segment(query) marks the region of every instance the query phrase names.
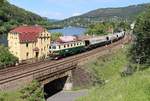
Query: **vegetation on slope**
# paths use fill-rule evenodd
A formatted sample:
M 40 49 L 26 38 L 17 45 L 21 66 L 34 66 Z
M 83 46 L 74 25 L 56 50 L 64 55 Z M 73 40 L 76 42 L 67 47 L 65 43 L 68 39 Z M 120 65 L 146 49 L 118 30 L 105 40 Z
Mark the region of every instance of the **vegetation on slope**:
M 39 83 L 35 81 L 32 82 L 32 83 L 28 85 L 24 88 L 19 91 L 13 92 L 0 92 L 0 101 L 45 101 L 44 96 L 44 94 L 41 88 Z
M 11 4 L 5 0 L 2 0 L 0 3 L 0 34 L 5 33 L 6 33 L 11 29 L 19 25 L 26 24 L 31 25 L 40 24 L 38 25 L 43 25 L 45 27 L 51 27 L 51 25 L 47 19 L 40 16 L 31 12 L 25 10 L 21 8 L 15 6 Z
M 131 22 L 135 20 L 136 16 L 140 14 L 142 12 L 146 10 L 146 9 L 150 4 L 141 4 L 139 5 L 134 5 L 126 7 L 110 8 L 102 8 L 95 10 L 89 12 L 79 16 L 69 18 L 59 22 L 61 23 L 59 24 L 65 25 L 69 25 L 67 26 L 71 25 L 78 26 L 86 27 L 91 24 L 99 22 L 107 22 L 105 21 L 112 22 L 121 22 L 123 21 L 128 22 L 132 21 Z
M 113 28 L 113 26 L 111 24 L 107 23 L 97 23 L 99 24 L 94 24 L 89 26 L 86 33 L 84 34 L 93 35 L 107 35 L 109 33 L 108 30 Z M 110 33 L 111 33 L 111 32 L 110 31 Z
M 120 52 L 116 54 L 113 58 L 109 57 L 110 60 L 105 60 L 101 63 L 100 61 L 97 61 L 91 65 L 89 65 L 95 75 L 96 81 L 101 81 L 100 84 L 106 84 L 102 86 L 97 85 L 99 86 L 93 88 L 88 96 L 80 98 L 78 101 L 150 101 L 150 75 L 150 67 L 149 69 L 150 62 L 150 51 L 149 47 L 150 27 L 150 7 L 146 12 L 142 13 L 137 19 L 135 27 L 134 32 L 135 39 L 131 49 L 130 49 L 129 53 Z M 116 65 L 119 63 L 128 63 L 128 59 L 127 58 L 121 59 L 125 56 L 129 56 L 130 58 L 130 63 L 134 69 L 132 68 L 133 72 L 135 68 L 137 68 L 137 72 L 130 76 L 122 77 L 122 73 L 121 72 L 121 76 L 119 72 L 120 69 L 118 68 L 122 68 L 122 65 Z M 146 68 L 144 71 L 143 67 L 148 67 L 147 71 Z M 112 68 L 116 68 L 115 73 Z M 129 69 L 130 65 L 129 67 L 126 67 L 126 69 Z M 119 58 L 118 54 L 123 54 L 119 56 Z M 116 59 L 118 57 L 116 61 L 115 57 Z M 100 82 L 96 83 L 99 84 L 99 83 Z M 143 71 L 138 71 L 141 70 Z
M 110 33 L 117 32 L 122 30 L 126 31 L 130 29 L 130 24 L 126 22 L 115 23 L 111 22 L 112 23 L 108 22 L 104 22 L 102 23 L 98 23 L 89 25 L 86 32 L 85 33 L 85 34 L 92 35 L 106 35 Z
M 150 41 L 150 6 L 149 9 L 140 15 L 137 19 L 135 26 L 134 32 L 133 32 L 135 36 L 135 41 L 134 39 L 135 43 L 134 42 L 133 46 L 131 50 L 131 54 L 129 55 L 133 56 L 131 58 L 132 62 L 141 64 L 145 64 L 150 65 L 150 43 L 149 45 Z
M 126 55 L 127 54 L 127 50 L 123 49 L 121 50 L 120 50 L 115 53 L 106 55 L 107 56 L 100 57 L 96 60 L 94 60 L 88 63 L 88 65 L 87 63 L 85 67 L 87 67 L 90 72 L 94 75 L 94 79 L 96 79 L 93 81 L 97 81 L 94 83 L 99 82 L 101 84 L 102 82 L 102 84 L 112 79 L 112 78 L 116 78 L 120 77 L 120 75 L 121 71 L 122 73 L 124 66 L 125 68 L 128 63 Z
M 96 86 L 92 88 L 87 96 L 79 98 L 77 101 L 149 101 L 150 99 L 149 95 L 150 93 L 150 79 L 149 81 L 150 73 L 150 69 L 143 71 L 138 72 L 133 75 L 125 77 L 121 77 L 120 73 L 122 72 L 128 63 L 128 59 L 127 57 L 128 51 L 123 49 L 124 50 L 117 51 L 115 54 L 101 58 L 100 58 L 97 60 L 87 64 L 88 69 L 94 74 L 95 82 L 95 84 Z
M 126 77 L 127 78 L 119 78 L 113 79 L 108 83 L 105 86 L 101 87 L 96 87 L 93 89 L 91 91 L 88 96 L 80 98 L 78 101 L 150 101 L 150 79 L 149 81 L 150 75 L 150 69 L 148 69 L 148 70 L 135 73 L 134 75 Z
M 125 7 L 111 8 L 105 8 L 94 10 L 80 16 L 81 17 L 86 17 L 91 18 L 89 17 L 94 18 L 101 19 L 103 21 L 114 20 L 112 19 L 116 20 L 114 19 L 123 20 L 132 20 L 139 14 L 145 10 L 150 4 L 140 4 L 138 5 L 133 5 Z

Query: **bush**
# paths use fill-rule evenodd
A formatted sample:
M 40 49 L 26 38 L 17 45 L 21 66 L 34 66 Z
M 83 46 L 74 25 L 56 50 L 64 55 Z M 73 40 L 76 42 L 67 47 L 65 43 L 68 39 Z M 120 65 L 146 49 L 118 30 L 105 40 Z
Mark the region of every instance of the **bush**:
M 150 41 L 150 7 L 146 12 L 142 13 L 137 19 L 134 31 L 134 34 L 136 38 L 135 37 L 135 41 L 130 51 L 131 60 L 133 63 L 144 64 L 150 65 L 150 43 L 149 45 Z
M 4 47 L 5 46 L 0 46 L 0 69 L 1 69 L 9 65 L 13 65 L 18 61 L 17 57 L 13 56 L 9 51 L 8 48 Z
M 40 86 L 40 84 L 36 81 L 34 81 L 26 87 L 20 91 L 21 95 L 21 98 L 28 101 L 46 101 L 44 99 L 44 95 L 43 91 Z

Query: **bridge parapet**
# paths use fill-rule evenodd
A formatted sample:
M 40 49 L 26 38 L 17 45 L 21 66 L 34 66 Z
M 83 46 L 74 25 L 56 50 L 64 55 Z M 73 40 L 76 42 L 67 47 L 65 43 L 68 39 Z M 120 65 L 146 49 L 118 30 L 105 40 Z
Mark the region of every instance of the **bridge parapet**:
M 33 74 L 33 79 L 38 81 L 42 83 L 40 84 L 45 84 L 59 78 L 61 78 L 68 75 L 70 73 L 67 71 L 71 71 L 71 70 L 76 68 L 78 63 L 77 64 L 77 60 L 76 62 L 71 62 L 67 64 L 63 64 L 58 66 L 58 67 L 49 68 L 38 72 Z
M 67 72 L 75 68 L 76 68 L 77 64 L 77 62 L 75 61 L 69 61 L 67 62 L 61 63 L 57 65 L 51 66 L 53 65 L 51 65 L 44 67 L 41 69 L 30 72 L 23 73 L 19 75 L 15 75 L 12 77 L 1 80 L 0 81 L 0 91 L 9 90 L 14 90 L 20 88 L 21 88 L 26 85 L 30 83 L 33 80 L 37 80 L 43 84 L 50 82 L 54 80 L 68 75 L 68 73 Z

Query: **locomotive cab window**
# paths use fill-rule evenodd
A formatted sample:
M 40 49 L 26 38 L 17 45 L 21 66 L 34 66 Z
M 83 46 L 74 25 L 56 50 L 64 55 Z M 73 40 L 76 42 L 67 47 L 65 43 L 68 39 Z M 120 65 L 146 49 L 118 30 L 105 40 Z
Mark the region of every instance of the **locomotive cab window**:
M 109 37 L 106 37 L 106 40 L 109 40 Z
M 61 48 L 60 44 L 59 46 L 59 50 Z
M 56 46 L 52 46 L 52 49 L 56 49 Z

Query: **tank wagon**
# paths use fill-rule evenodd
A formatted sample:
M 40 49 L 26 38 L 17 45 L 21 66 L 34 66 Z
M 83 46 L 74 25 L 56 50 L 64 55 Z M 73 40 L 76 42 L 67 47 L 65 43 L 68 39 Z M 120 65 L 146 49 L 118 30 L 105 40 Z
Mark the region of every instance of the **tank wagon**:
M 124 37 L 125 33 L 123 32 L 118 32 L 120 33 L 116 33 L 103 36 L 99 36 L 86 39 L 83 40 L 79 40 L 77 37 L 73 36 L 68 36 L 60 37 L 56 42 L 52 43 L 50 47 L 49 46 L 50 57 L 52 57 L 52 59 L 58 59 L 64 57 L 65 57 L 76 54 L 86 51 L 99 47 L 110 44 L 111 43 L 119 40 Z

